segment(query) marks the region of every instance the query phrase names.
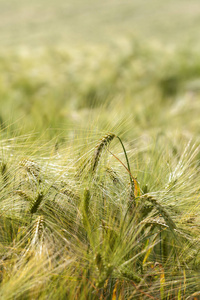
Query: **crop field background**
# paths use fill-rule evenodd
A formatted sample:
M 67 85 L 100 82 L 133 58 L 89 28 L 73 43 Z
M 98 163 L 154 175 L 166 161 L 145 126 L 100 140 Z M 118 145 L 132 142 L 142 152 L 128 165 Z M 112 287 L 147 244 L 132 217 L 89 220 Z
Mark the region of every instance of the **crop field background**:
M 194 40 L 198 40 L 200 22 L 199 17 L 200 9 L 198 0 L 187 1 L 187 0 L 166 1 L 154 0 L 144 1 L 136 0 L 132 1 L 128 0 L 120 1 L 122 0 L 101 1 L 81 0 L 68 1 L 60 0 L 36 0 L 31 3 L 25 0 L 0 0 L 0 16 L 1 46 L 8 46 L 12 47 L 22 44 L 33 46 L 40 46 L 46 44 L 54 45 L 58 43 L 69 47 L 71 43 L 79 44 L 82 43 L 109 43 L 117 38 L 121 38 L 130 35 L 142 37 L 146 40 L 155 39 L 164 42 L 184 42 Z
M 200 6 L 198 0 L 187 1 L 183 0 L 169 1 L 151 0 L 145 1 L 111 0 L 106 2 L 89 0 L 55 1 L 36 0 L 32 3 L 24 0 L 0 0 L 0 232 L 0 299 L 7 300 L 52 299 L 109 300 L 138 299 L 185 300 L 200 299 L 200 184 L 199 180 L 200 168 Z

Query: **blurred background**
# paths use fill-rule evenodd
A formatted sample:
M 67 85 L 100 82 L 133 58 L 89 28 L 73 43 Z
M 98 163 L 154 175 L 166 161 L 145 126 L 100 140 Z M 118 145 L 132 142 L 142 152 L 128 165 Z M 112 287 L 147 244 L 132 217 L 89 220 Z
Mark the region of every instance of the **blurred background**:
M 71 1 L 57 0 L 36 0 L 32 3 L 24 0 L 0 0 L 0 35 L 1 39 L 0 48 L 0 119 L 1 129 L 19 134 L 23 134 L 28 132 L 45 133 L 46 137 L 51 138 L 59 133 L 62 136 L 72 136 L 74 128 L 79 128 L 88 125 L 101 130 L 108 128 L 115 128 L 120 121 L 121 127 L 124 119 L 128 120 L 128 126 L 134 126 L 136 131 L 157 128 L 165 130 L 178 127 L 191 132 L 199 132 L 198 116 L 199 108 L 200 78 L 200 58 L 199 45 L 200 23 L 200 3 L 196 0 L 188 1 L 184 0 L 168 1 L 153 0 L 143 1 L 113 0 L 107 1 L 75 0 Z
M 14 47 L 24 46 L 39 47 L 45 45 L 55 46 L 55 44 L 62 45 L 72 44 L 77 45 L 88 43 L 93 44 L 111 43 L 117 39 L 124 38 L 130 35 L 133 36 L 141 37 L 147 41 L 152 40 L 157 40 L 164 44 L 174 44 L 197 40 L 199 34 L 200 24 L 200 8 L 199 1 L 195 0 L 189 1 L 184 0 L 168 1 L 153 0 L 145 1 L 134 0 L 130 1 L 126 0 L 95 1 L 87 0 L 75 0 L 71 1 L 57 0 L 36 0 L 31 2 L 24 0 L 9 0 L 11 1 L 0 0 L 0 17 L 1 47 Z

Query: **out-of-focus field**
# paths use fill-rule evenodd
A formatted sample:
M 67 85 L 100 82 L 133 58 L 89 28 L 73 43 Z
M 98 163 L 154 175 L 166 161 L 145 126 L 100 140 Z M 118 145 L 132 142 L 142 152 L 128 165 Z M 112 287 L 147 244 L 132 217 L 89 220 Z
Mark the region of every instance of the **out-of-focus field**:
M 66 300 L 122 300 L 126 299 L 197 300 L 200 294 L 200 212 L 200 185 L 199 181 L 200 167 L 200 56 L 198 36 L 200 29 L 200 6 L 198 1 L 126 1 L 113 0 L 107 1 L 50 1 L 0 0 L 0 226 L 0 300 Z
M 50 45 L 63 44 L 67 47 L 72 43 L 78 45 L 82 43 L 96 43 L 109 42 L 130 35 L 141 37 L 146 41 L 153 39 L 162 41 L 163 44 L 168 43 L 172 43 L 193 41 L 198 39 L 200 27 L 200 8 L 198 0 L 187 1 L 187 0 L 166 1 L 154 0 L 143 1 L 137 0 L 132 1 L 128 0 L 95 1 L 87 0 L 82 1 L 78 0 L 70 1 L 59 0 L 55 1 L 37 0 L 31 2 L 24 0 L 9 0 L 11 1 L 0 0 L 0 19 L 1 47 L 7 46 L 12 47 L 23 45 L 28 45 L 32 47 L 46 44 Z
M 100 131 L 113 128 L 121 118 L 126 119 L 126 123 L 139 135 L 147 129 L 171 131 L 176 129 L 189 131 L 193 134 L 199 132 L 199 104 L 200 82 L 200 57 L 198 49 L 195 45 L 191 48 L 181 46 L 174 49 L 165 48 L 150 43 L 146 44 L 136 39 L 129 39 L 109 46 L 87 46 L 79 48 L 52 47 L 35 50 L 30 49 L 12 50 L 0 54 L 0 99 L 1 109 L 0 114 L 1 126 L 7 133 L 14 130 L 21 134 L 37 132 L 37 136 L 42 133 L 51 138 L 56 135 L 67 137 L 73 135 L 74 130 L 90 126 L 97 127 Z
M 153 114 L 162 114 L 163 106 L 170 104 L 176 107 L 184 107 L 183 102 L 190 102 L 192 108 L 199 94 L 199 49 L 198 34 L 200 30 L 200 7 L 197 1 L 158 1 L 153 0 L 145 1 L 126 1 L 113 0 L 108 2 L 84 0 L 66 1 L 61 0 L 53 1 L 37 0 L 33 2 L 13 0 L 9 1 L 1 0 L 0 5 L 0 32 L 1 36 L 0 51 L 0 87 L 1 121 L 3 128 L 14 122 L 13 128 L 19 128 L 21 133 L 33 131 L 41 132 L 51 127 L 51 138 L 58 129 L 67 135 L 66 130 L 87 124 L 88 117 L 96 119 L 95 114 L 105 115 L 109 103 L 112 111 L 121 112 L 125 115 L 133 115 L 135 120 L 137 113 L 137 107 L 143 111 L 147 105 Z M 142 129 L 141 124 L 137 120 L 137 125 Z

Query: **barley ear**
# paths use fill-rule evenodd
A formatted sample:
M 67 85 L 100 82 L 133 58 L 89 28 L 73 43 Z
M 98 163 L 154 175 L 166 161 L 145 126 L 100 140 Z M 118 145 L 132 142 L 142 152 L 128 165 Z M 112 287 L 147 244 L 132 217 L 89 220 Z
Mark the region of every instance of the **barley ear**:
M 33 236 L 32 245 L 35 244 L 37 244 L 35 243 L 41 241 L 43 235 L 44 225 L 44 219 L 43 215 L 41 215 L 37 217 L 36 222 L 34 226 L 34 234 Z
M 87 188 L 84 190 L 84 194 L 82 206 L 82 214 L 83 224 L 86 230 L 90 232 L 90 214 L 89 210 L 90 200 L 91 197 L 90 192 L 88 188 Z
M 115 134 L 111 133 L 106 134 L 103 138 L 102 136 L 102 138 L 96 146 L 95 149 L 91 167 L 94 173 L 97 168 L 102 152 L 105 147 L 109 145 L 111 141 L 115 138 Z
M 143 195 L 145 196 L 140 197 L 152 203 L 155 208 L 159 211 L 166 223 L 166 225 L 168 225 L 170 229 L 170 230 L 174 232 L 174 229 L 176 229 L 176 226 L 174 222 L 167 211 L 156 199 L 149 195 L 149 196 L 147 195 Z
M 3 181 L 6 183 L 8 179 L 9 175 L 7 168 L 7 163 L 1 162 L 0 166 L 1 174 L 3 178 Z
M 32 214 L 36 213 L 44 197 L 43 193 L 39 193 L 36 199 L 32 204 L 30 208 L 30 213 Z
M 40 184 L 42 181 L 40 174 L 41 172 L 40 168 L 37 163 L 32 160 L 29 160 L 25 159 L 21 161 L 20 164 L 34 179 L 34 180 L 39 182 Z
M 24 191 L 22 190 L 15 190 L 14 193 L 15 193 L 25 200 L 33 203 L 34 202 L 33 198 Z
M 95 257 L 95 261 L 98 268 L 100 275 L 104 270 L 104 265 L 101 254 L 99 253 L 97 253 Z

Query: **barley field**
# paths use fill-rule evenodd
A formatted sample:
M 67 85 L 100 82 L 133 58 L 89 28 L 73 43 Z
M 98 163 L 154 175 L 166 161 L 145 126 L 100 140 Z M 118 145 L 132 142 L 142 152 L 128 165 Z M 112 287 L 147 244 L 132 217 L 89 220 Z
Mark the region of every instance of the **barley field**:
M 154 0 L 146 2 L 113 0 L 109 2 L 91 1 L 35 0 L 33 4 L 23 0 L 0 0 L 0 7 L 0 182 L 0 300 L 41 300 L 45 299 L 60 300 L 125 300 L 133 299 L 190 300 L 200 299 L 200 180 L 200 57 L 198 35 L 200 31 L 200 7 L 197 1 L 178 0 L 165 2 Z

